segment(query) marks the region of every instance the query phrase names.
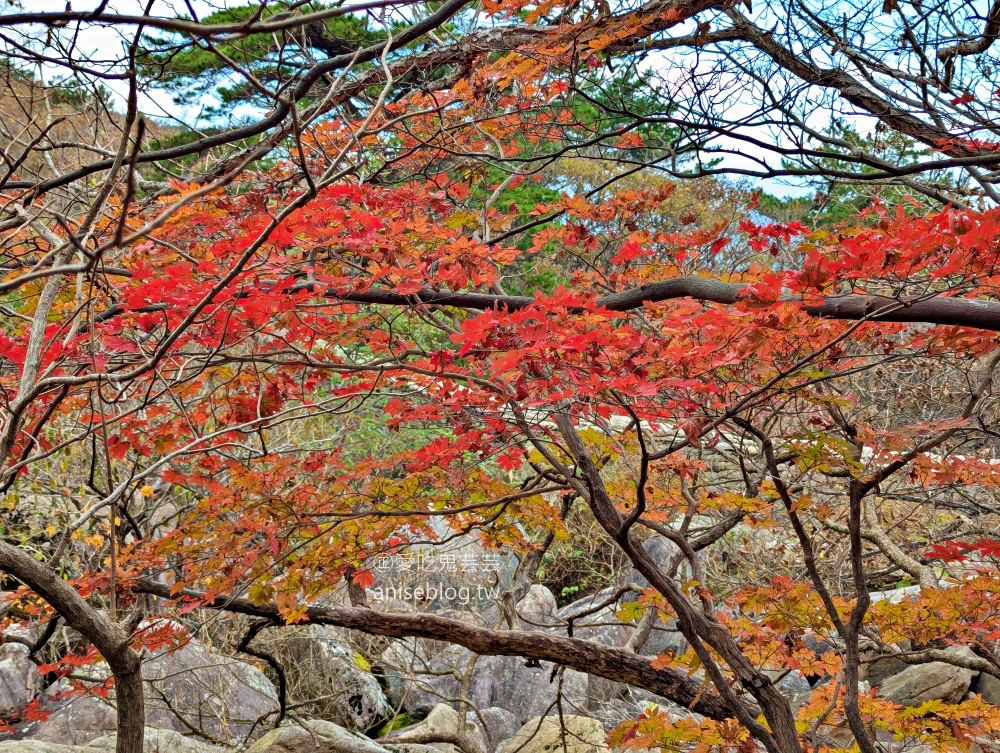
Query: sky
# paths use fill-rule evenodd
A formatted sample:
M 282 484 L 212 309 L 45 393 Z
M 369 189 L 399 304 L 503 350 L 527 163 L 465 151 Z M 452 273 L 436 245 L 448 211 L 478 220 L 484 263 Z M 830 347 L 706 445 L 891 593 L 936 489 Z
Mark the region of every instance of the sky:
M 130 41 L 119 30 L 87 25 L 74 41 L 76 53 L 87 58 L 97 67 L 113 66 L 122 56 Z M 209 101 L 176 102 L 171 94 L 163 92 L 152 92 L 141 95 L 139 107 L 143 114 L 158 120 L 178 120 L 191 125 L 204 107 L 217 103 Z M 243 5 L 247 0 L 153 0 L 153 14 L 160 16 L 195 15 L 201 17 L 226 6 Z M 786 181 L 766 180 L 757 182 L 769 192 L 779 196 L 810 195 L 814 189 Z M 16 0 L 23 11 L 61 11 L 67 8 L 66 0 Z M 141 15 L 148 0 L 112 0 L 107 8 L 119 13 Z M 758 167 L 754 162 L 732 155 L 724 158 L 723 165 L 731 167 Z M 90 10 L 99 6 L 99 0 L 71 0 L 71 10 Z M 48 83 L 60 75 L 59 66 L 50 65 L 37 72 Z M 125 81 L 112 81 L 107 85 L 118 94 L 122 103 L 128 88 Z M 0 8 L 5 12 L 18 12 L 8 6 L 12 0 L 0 0 Z M 745 149 L 745 145 L 729 140 L 728 146 Z M 647 65 L 656 67 L 656 56 L 647 60 Z M 232 115 L 252 114 L 235 111 Z
M 131 40 L 124 37 L 120 31 L 112 28 L 87 25 L 76 39 L 76 48 L 80 54 L 94 61 L 113 65 L 123 55 Z M 186 105 L 174 102 L 171 96 L 162 91 L 142 95 L 139 103 L 140 111 L 153 118 L 179 118 L 187 122 L 201 110 L 202 102 L 192 102 Z M 206 15 L 226 5 L 226 0 L 193 0 L 178 2 L 167 0 L 154 0 L 153 14 L 160 16 L 190 15 L 192 10 L 199 16 Z M 100 1 L 60 0 L 19 0 L 22 11 L 56 12 L 66 10 L 68 5 L 74 11 L 86 11 L 99 7 Z M 108 4 L 108 10 L 120 13 L 141 15 L 147 3 L 136 0 L 116 0 Z M 123 104 L 128 90 L 127 82 L 111 81 L 106 84 L 117 94 Z M 48 65 L 40 71 L 41 76 L 47 83 L 62 74 L 58 66 Z

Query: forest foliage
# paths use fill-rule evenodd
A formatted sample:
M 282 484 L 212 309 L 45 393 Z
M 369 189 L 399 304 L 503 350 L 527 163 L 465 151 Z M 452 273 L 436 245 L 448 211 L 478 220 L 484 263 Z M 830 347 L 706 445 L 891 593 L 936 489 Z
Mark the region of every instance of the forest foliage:
M 141 17 L 108 6 L 52 12 L 13 7 L 0 14 L 8 109 L 21 108 L 23 129 L 7 118 L 0 209 L 0 581 L 7 592 L 0 631 L 38 630 L 30 648 L 48 685 L 67 678 L 76 691 L 116 695 L 120 753 L 142 750 L 142 657 L 179 639 L 167 626 L 211 610 L 254 616 L 270 629 L 319 622 L 392 638 L 428 637 L 487 654 L 515 654 L 642 687 L 699 715 L 681 719 L 653 705 L 608 736 L 621 749 L 877 751 L 887 738 L 966 752 L 1000 737 L 1000 709 L 977 695 L 907 706 L 883 697 L 861 677 L 873 661 L 948 662 L 1000 679 L 997 365 L 1000 359 L 997 71 L 990 54 L 1000 23 L 1000 2 L 924 8 L 917 0 L 841 9 L 811 2 L 468 0 L 372 3 L 256 3 L 180 17 L 154 2 Z M 457 537 L 518 560 L 495 625 L 476 628 L 441 615 L 373 610 L 364 602 L 379 560 Z M 646 584 L 617 614 L 639 634 L 661 624 L 681 632 L 689 648 L 652 657 L 575 638 L 515 631 L 512 611 L 534 581 L 549 583 L 564 601 L 597 591 L 630 567 Z M 776 686 L 787 669 L 815 679 L 807 698 L 794 707 Z M 98 28 L 120 34 L 120 49 L 85 52 L 73 34 Z M 75 669 L 102 659 L 114 678 L 99 689 L 78 680 Z M 782 200 L 760 182 L 780 177 L 811 196 Z M 644 545 L 660 537 L 677 551 L 670 563 L 653 562 Z M 150 95 L 173 98 L 172 118 L 143 111 Z M 871 592 L 916 585 L 910 598 L 872 600 Z M 39 698 L 9 724 L 46 715 Z M 58 619 L 76 630 L 76 641 L 58 637 Z M 37 66 L 58 68 L 43 86 Z

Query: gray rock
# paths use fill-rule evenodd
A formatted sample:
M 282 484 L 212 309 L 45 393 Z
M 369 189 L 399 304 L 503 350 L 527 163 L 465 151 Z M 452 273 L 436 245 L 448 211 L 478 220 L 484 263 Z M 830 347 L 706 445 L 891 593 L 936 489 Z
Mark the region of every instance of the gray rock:
M 524 658 L 505 656 L 480 656 L 473 661 L 472 654 L 464 648 L 439 644 L 435 646 L 413 641 L 398 641 L 383 654 L 382 664 L 393 672 L 393 705 L 402 704 L 408 713 L 419 718 L 443 700 L 458 698 L 462 692 L 462 684 L 451 672 L 456 671 L 461 675 L 471 670 L 467 699 L 477 708 L 500 707 L 512 713 L 521 721 L 548 713 L 555 701 L 559 685 L 553 676 L 553 666 L 545 661 L 531 666 Z M 563 702 L 568 714 L 585 709 L 587 701 L 587 675 L 565 669 L 562 681 Z
M 29 651 L 26 646 L 16 643 L 0 644 L 0 717 L 7 716 L 19 710 L 32 700 L 39 691 L 41 679 L 35 665 L 29 657 Z
M 635 626 L 623 623 L 617 618 L 615 605 L 611 605 L 591 614 L 574 621 L 573 637 L 610 647 L 623 648 L 635 630 Z
M 144 753 L 223 753 L 223 749 L 181 734 L 176 731 L 147 727 L 144 731 Z M 78 753 L 98 753 L 102 750 L 115 750 L 118 735 L 114 732 L 109 734 L 102 730 L 102 734 L 84 743 L 61 743 L 48 739 L 43 739 L 33 731 L 28 738 L 16 742 L 30 744 L 22 753 L 34 753 L 35 751 L 50 750 L 54 753 L 67 753 L 71 751 Z M 0 750 L 9 750 L 0 746 Z
M 486 743 L 478 728 L 472 720 L 472 714 L 466 714 L 464 720 L 460 714 L 449 706 L 442 703 L 435 706 L 424 720 L 416 724 L 394 732 L 389 735 L 390 740 L 404 743 L 409 742 L 431 745 L 443 753 L 457 753 L 461 750 L 467 753 L 487 753 Z M 457 740 L 451 741 L 446 739 L 456 735 Z
M 74 746 L 28 739 L 23 739 L 0 742 L 0 753 L 81 753 L 81 748 Z
M 305 726 L 286 726 L 271 731 L 259 739 L 248 749 L 245 753 L 386 753 L 386 749 L 367 738 L 326 721 L 315 720 L 307 722 Z M 35 753 L 30 750 L 24 753 Z
M 602 753 L 608 749 L 604 744 L 605 736 L 604 726 L 598 721 L 587 717 L 564 714 L 561 718 L 556 716 L 538 717 L 532 719 L 500 748 L 499 753 L 556 753 L 564 749 L 566 753 Z
M 240 742 L 249 734 L 267 729 L 266 718 L 278 710 L 277 693 L 273 685 L 259 669 L 251 665 L 213 651 L 193 640 L 176 650 L 162 652 L 143 664 L 143 675 L 146 681 L 147 723 L 153 726 L 187 733 L 193 728 L 204 732 L 210 738 Z
M 665 625 L 657 622 L 653 627 L 647 640 L 640 648 L 638 653 L 645 656 L 656 656 L 671 651 L 678 655 L 684 653 L 689 645 L 672 621 Z
M 661 570 L 666 569 L 673 558 L 679 553 L 679 549 L 674 543 L 659 535 L 655 535 L 643 542 L 643 547 L 654 562 Z M 631 566 L 624 569 L 618 579 L 620 585 L 634 584 L 644 588 L 650 585 L 644 576 L 643 576 Z M 687 567 L 682 559 L 682 568 Z
M 574 602 L 558 610 L 557 616 L 562 624 L 573 618 L 573 637 L 607 646 L 620 647 L 625 646 L 635 627 L 622 623 L 616 616 L 616 610 L 621 603 L 627 600 L 623 597 L 621 601 L 601 608 L 592 613 L 588 613 L 613 596 L 617 589 L 608 588 Z M 565 634 L 567 628 L 562 628 L 561 632 Z
M 222 750 L 217 747 L 185 736 L 175 731 L 150 727 L 146 727 L 144 731 L 144 753 L 215 753 Z M 114 750 L 117 740 L 117 734 L 110 734 L 97 738 L 90 742 L 88 747 L 93 748 Z M 86 748 L 80 753 L 87 753 Z
M 837 646 L 830 640 L 819 635 L 810 632 L 802 635 L 802 642 L 805 647 L 811 650 L 819 656 L 829 653 L 837 653 Z
M 904 600 L 917 597 L 921 592 L 921 587 L 918 585 L 914 585 L 886 591 L 872 592 L 869 595 L 871 602 L 876 603 L 880 601 L 888 601 L 892 603 L 899 603 Z
M 786 698 L 811 691 L 811 686 L 802 673 L 797 670 L 792 670 L 783 674 L 777 685 L 778 689 Z
M 863 677 L 873 685 L 881 685 L 889 678 L 906 670 L 910 665 L 895 657 L 890 656 L 879 659 L 870 663 L 865 667 Z
M 647 540 L 643 543 L 643 547 L 648 554 L 658 566 L 663 567 L 668 565 L 680 552 L 679 547 L 671 541 L 661 536 L 657 535 Z
M 537 584 L 532 584 L 525 596 L 517 603 L 516 611 L 522 621 L 522 627 L 526 630 L 539 629 L 539 626 L 553 625 L 556 621 L 557 603 L 555 597 L 547 587 Z
M 547 713 L 554 703 L 559 692 L 559 683 L 552 679 L 553 666 L 543 662 L 538 667 L 529 667 L 523 659 L 516 657 L 482 657 L 477 664 L 472 680 L 470 692 L 472 702 L 479 707 L 496 706 L 507 709 L 522 721 Z M 586 674 L 566 669 L 563 674 L 561 691 L 564 705 L 568 712 L 581 711 L 587 707 L 588 681 Z
M 561 627 L 556 630 L 562 635 L 566 634 L 565 622 L 571 618 L 575 618 L 573 624 L 573 637 L 597 643 L 604 646 L 624 647 L 633 634 L 635 623 L 623 623 L 616 616 L 617 610 L 624 604 L 637 598 L 634 593 L 623 595 L 619 601 L 590 614 L 582 615 L 613 596 L 617 589 L 608 588 L 572 603 L 558 610 L 557 615 Z M 672 623 L 666 624 L 656 621 L 649 636 L 639 650 L 642 655 L 655 656 L 668 651 L 683 653 L 687 647 L 687 642 Z
M 49 701 L 50 712 L 49 718 L 33 726 L 28 733 L 33 740 L 71 745 L 84 745 L 115 730 L 117 723 L 116 710 L 110 702 L 93 696 L 75 696 L 59 702 Z
M 430 745 L 411 743 L 400 743 L 384 742 L 383 747 L 391 753 L 440 753 L 440 748 Z
M 797 670 L 791 670 L 783 675 L 777 684 L 777 688 L 782 695 L 788 700 L 793 710 L 796 711 L 808 700 L 812 692 L 812 689 L 808 681 L 802 673 Z
M 172 650 L 164 650 L 146 659 L 141 666 L 144 682 L 147 724 L 152 727 L 180 732 L 189 736 L 194 729 L 205 738 L 242 744 L 248 735 L 259 735 L 268 729 L 267 718 L 278 711 L 277 690 L 264 673 L 252 665 L 214 651 L 192 639 Z M 44 703 L 51 715 L 49 720 L 33 727 L 28 733 L 36 739 L 81 745 L 114 730 L 113 693 L 107 706 L 97 698 L 75 697 L 64 700 L 58 696 L 69 687 L 64 682 L 48 690 Z M 110 674 L 107 665 L 100 662 L 79 670 L 78 674 L 92 678 L 94 682 L 104 682 Z
M 505 741 L 517 733 L 522 725 L 516 715 L 504 708 L 495 706 L 480 709 L 478 714 L 472 714 L 472 719 L 487 743 L 488 750 L 496 750 Z
M 917 706 L 930 699 L 940 699 L 950 703 L 959 703 L 970 687 L 971 681 L 977 672 L 942 662 L 931 662 L 925 664 L 909 666 L 905 670 L 886 679 L 878 690 L 880 696 L 906 706 Z M 956 656 L 974 657 L 966 647 L 947 649 Z
M 390 714 L 392 709 L 377 679 L 358 666 L 358 653 L 340 638 L 336 630 L 326 626 L 311 626 L 270 631 L 256 640 L 254 645 L 264 648 L 283 666 L 286 677 L 289 704 L 302 704 L 313 699 L 323 699 L 298 706 L 299 712 L 327 720 L 348 728 L 365 731 Z
M 389 645 L 380 658 L 381 665 L 385 667 L 389 690 L 389 699 L 394 708 L 405 710 L 410 717 L 418 719 L 426 716 L 437 703 L 457 696 L 461 684 L 454 676 L 430 674 L 449 669 L 464 673 L 472 655 L 459 647 L 411 638 L 399 640 Z
M 627 693 L 628 686 L 618 682 L 597 676 L 589 675 L 587 679 L 587 709 L 592 710 L 609 701 L 620 699 Z
M 988 674 L 980 673 L 973 682 L 971 686 L 971 691 L 982 696 L 984 700 L 995 705 L 1000 705 L 1000 679 Z
M 633 720 L 641 713 L 643 705 L 635 703 L 634 700 L 623 697 L 615 697 L 607 700 L 599 701 L 591 700 L 586 711 L 587 716 L 598 721 L 606 732 L 613 730 L 626 721 Z
M 605 602 L 615 594 L 618 589 L 613 587 L 609 587 L 590 595 L 577 600 L 559 609 L 557 612 L 558 617 L 564 621 L 571 617 L 577 617 Z
M 586 708 L 586 715 L 601 722 L 606 731 L 611 731 L 624 722 L 636 719 L 648 706 L 655 704 L 661 711 L 679 719 L 686 718 L 700 720 L 700 716 L 675 704 L 667 699 L 648 691 L 625 684 L 610 681 L 590 675 L 588 702 Z

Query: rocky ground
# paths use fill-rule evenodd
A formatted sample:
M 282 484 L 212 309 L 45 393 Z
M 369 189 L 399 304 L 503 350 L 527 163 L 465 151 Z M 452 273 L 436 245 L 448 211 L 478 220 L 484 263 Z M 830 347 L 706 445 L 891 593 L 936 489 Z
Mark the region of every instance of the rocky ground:
M 192 635 L 178 647 L 151 655 L 143 666 L 147 690 L 147 750 L 165 753 L 219 753 L 236 748 L 258 753 L 542 753 L 565 745 L 565 753 L 595 753 L 604 748 L 605 733 L 654 702 L 679 716 L 692 714 L 648 692 L 571 670 L 512 657 L 476 656 L 464 649 L 432 641 L 359 638 L 333 627 L 311 626 L 266 631 L 253 645 L 279 660 L 285 671 L 287 714 L 280 727 L 274 728 L 279 706 L 275 677 L 264 661 L 252 663 L 214 646 L 223 632 L 218 624 Z M 0 715 L 8 717 L 39 693 L 49 719 L 22 726 L 0 744 L 0 753 L 96 753 L 95 749 L 114 747 L 114 700 L 71 693 L 65 681 L 41 690 L 38 672 L 23 644 L 10 642 L 0 646 Z M 975 694 L 1000 705 L 1000 681 L 942 662 L 910 667 L 898 659 L 884 658 L 867 665 L 865 681 L 884 697 L 912 707 L 934 698 L 955 702 Z M 626 647 L 637 628 L 616 618 L 615 586 L 560 608 L 549 589 L 535 584 L 516 607 L 520 622 L 514 629 L 547 631 L 565 635 L 568 620 L 574 620 L 573 636 L 608 646 Z M 442 603 L 424 605 L 458 618 L 494 625 L 500 620 L 495 604 L 483 602 L 455 610 Z M 685 648 L 682 638 L 667 626 L 658 626 L 637 650 L 649 656 Z M 780 677 L 780 688 L 793 704 L 803 702 L 812 686 L 799 672 L 791 671 Z M 887 748 L 923 753 L 920 747 L 886 740 Z M 80 677 L 99 681 L 105 679 L 98 664 Z M 413 604 L 387 603 L 374 608 L 413 609 Z M 875 594 L 874 598 L 905 598 L 906 592 Z

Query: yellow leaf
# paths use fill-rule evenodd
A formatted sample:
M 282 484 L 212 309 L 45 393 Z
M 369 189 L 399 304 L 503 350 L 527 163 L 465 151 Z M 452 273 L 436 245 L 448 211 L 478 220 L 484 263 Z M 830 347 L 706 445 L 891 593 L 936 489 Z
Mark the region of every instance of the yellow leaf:
M 590 48 L 596 51 L 601 51 L 607 47 L 615 41 L 614 36 L 610 34 L 603 34 L 588 42 Z

